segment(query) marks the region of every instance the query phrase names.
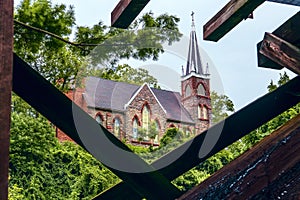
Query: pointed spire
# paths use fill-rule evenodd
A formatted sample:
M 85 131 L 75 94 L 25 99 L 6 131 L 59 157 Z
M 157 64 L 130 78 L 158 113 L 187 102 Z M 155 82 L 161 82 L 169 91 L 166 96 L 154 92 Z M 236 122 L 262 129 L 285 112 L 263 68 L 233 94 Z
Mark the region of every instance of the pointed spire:
M 191 15 L 192 17 L 192 29 L 190 34 L 189 49 L 188 53 L 187 64 L 186 68 L 185 75 L 188 75 L 193 72 L 200 75 L 204 75 L 202 65 L 199 48 L 196 35 L 195 26 L 194 16 L 194 12 L 193 11 Z

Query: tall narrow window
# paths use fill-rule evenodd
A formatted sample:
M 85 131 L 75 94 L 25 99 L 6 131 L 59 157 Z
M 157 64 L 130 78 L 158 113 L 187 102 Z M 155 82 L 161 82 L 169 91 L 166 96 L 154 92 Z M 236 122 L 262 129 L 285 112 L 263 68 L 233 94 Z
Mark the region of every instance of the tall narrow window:
M 160 129 L 160 125 L 157 119 L 155 122 L 155 124 L 157 135 L 155 136 L 154 143 L 156 143 L 156 145 L 159 141 L 159 135 Z
M 115 118 L 114 123 L 114 135 L 119 138 L 120 136 L 120 122 L 119 118 Z
M 197 94 L 202 96 L 206 96 L 206 94 L 204 86 L 201 84 L 200 83 L 197 90 Z
M 205 105 L 204 107 L 203 105 L 203 119 L 206 119 L 207 121 L 208 117 L 208 110 Z
M 138 119 L 135 117 L 133 121 L 133 126 L 132 133 L 133 131 L 132 136 L 135 141 L 138 137 Z
M 191 95 L 192 91 L 190 86 L 188 84 L 186 87 L 185 93 L 185 97 L 187 97 Z
M 99 114 L 97 114 L 95 118 L 95 119 L 99 125 L 100 124 L 103 125 L 103 121 L 101 115 Z
M 200 104 L 198 107 L 198 117 L 199 119 L 202 118 L 202 113 L 201 109 L 202 111 Z
M 142 111 L 142 123 L 143 121 L 142 128 L 143 128 L 145 129 L 147 134 L 148 134 L 150 122 L 150 114 L 148 106 L 144 106 L 143 110 Z

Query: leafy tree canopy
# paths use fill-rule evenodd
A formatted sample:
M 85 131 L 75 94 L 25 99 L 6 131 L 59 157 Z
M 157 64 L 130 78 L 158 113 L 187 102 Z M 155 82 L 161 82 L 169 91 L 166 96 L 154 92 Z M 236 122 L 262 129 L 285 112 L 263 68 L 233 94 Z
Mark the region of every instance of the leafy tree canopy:
M 228 96 L 219 94 L 214 91 L 212 91 L 211 94 L 211 98 L 212 116 L 212 124 L 215 124 L 220 121 L 224 119 L 229 116 L 230 112 L 234 112 L 234 105 L 232 101 L 230 100 Z
M 47 31 L 56 35 L 64 39 L 70 40 L 73 28 L 76 24 L 73 7 L 62 4 L 54 5 L 48 0 L 23 0 L 15 11 L 15 19 L 22 22 L 27 25 L 26 27 L 17 23 L 15 27 L 15 34 L 14 51 L 53 84 L 63 91 L 69 89 L 69 87 L 74 81 L 80 68 L 83 67 L 88 71 L 96 67 L 100 64 L 113 71 L 118 70 L 118 62 L 122 59 L 134 58 L 143 60 L 148 59 L 152 59 L 157 60 L 160 54 L 164 52 L 162 44 L 166 42 L 170 44 L 179 40 L 181 34 L 178 29 L 179 18 L 172 15 L 163 14 L 155 18 L 151 11 L 135 21 L 131 27 L 127 30 L 123 30 L 109 27 L 100 22 L 91 27 L 81 26 L 77 26 L 75 30 L 75 42 L 78 47 L 74 47 L 50 36 L 44 32 Z M 138 75 L 142 76 L 146 73 L 142 70 L 131 70 Z M 32 29 L 31 27 L 42 29 L 43 31 L 37 31 Z M 133 81 L 131 77 L 122 81 Z

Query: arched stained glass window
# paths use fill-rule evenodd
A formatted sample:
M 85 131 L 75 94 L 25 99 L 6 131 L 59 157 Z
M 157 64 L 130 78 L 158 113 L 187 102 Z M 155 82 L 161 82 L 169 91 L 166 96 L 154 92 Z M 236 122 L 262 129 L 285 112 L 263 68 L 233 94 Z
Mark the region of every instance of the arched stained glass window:
M 202 96 L 206 96 L 206 94 L 204 86 L 201 84 L 200 83 L 197 90 L 197 94 Z
M 100 114 L 97 114 L 95 118 L 95 119 L 99 125 L 100 124 L 103 125 L 103 120 Z
M 192 91 L 190 86 L 188 84 L 186 87 L 185 93 L 185 97 L 187 97 L 191 95 Z
M 134 140 L 135 138 L 135 141 L 138 137 L 138 119 L 135 117 L 133 121 L 133 126 L 132 133 L 133 131 L 132 136 Z
M 114 130 L 113 128 L 114 132 L 114 135 L 119 138 L 120 136 L 120 119 L 119 118 L 115 118 L 114 123 Z
M 208 110 L 206 106 L 203 106 L 203 110 L 202 108 L 203 112 L 202 110 L 203 114 L 203 119 L 208 119 Z
M 202 118 L 202 110 L 200 104 L 198 107 L 198 117 L 199 119 Z
M 150 124 L 150 113 L 149 108 L 146 104 L 143 108 L 142 113 L 142 128 L 146 130 L 147 134 L 148 133 Z
M 160 129 L 160 125 L 158 120 L 156 120 L 155 123 L 157 134 L 155 137 L 154 142 L 155 143 L 157 144 L 159 141 L 159 135 Z

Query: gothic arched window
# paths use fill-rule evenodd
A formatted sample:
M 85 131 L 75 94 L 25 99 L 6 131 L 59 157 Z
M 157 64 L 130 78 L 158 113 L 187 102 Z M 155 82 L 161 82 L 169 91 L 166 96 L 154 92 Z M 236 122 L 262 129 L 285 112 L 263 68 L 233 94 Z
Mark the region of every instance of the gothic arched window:
M 203 115 L 203 119 L 206 119 L 207 121 L 208 117 L 208 110 L 206 106 L 203 106 L 202 111 Z
M 138 137 L 138 119 L 135 117 L 133 121 L 133 125 L 132 134 L 133 139 L 137 139 Z
M 201 84 L 200 83 L 197 90 L 197 94 L 202 96 L 206 96 L 206 94 L 204 86 Z
M 114 132 L 114 135 L 119 138 L 120 136 L 120 119 L 119 118 L 115 118 L 114 121 L 114 130 L 113 128 Z
M 155 126 L 157 134 L 155 137 L 154 142 L 154 143 L 158 143 L 159 141 L 159 136 L 160 128 L 160 124 L 158 120 L 155 120 Z
M 202 118 L 202 109 L 200 105 L 198 107 L 198 117 L 199 119 Z
M 187 84 L 185 91 L 185 97 L 187 97 L 191 95 L 192 93 L 191 87 L 188 85 Z
M 146 132 L 147 134 L 149 129 L 150 123 L 150 111 L 148 106 L 146 104 L 143 108 L 142 113 L 142 128 L 146 130 Z
M 101 115 L 101 114 L 98 113 L 95 118 L 95 119 L 99 125 L 100 124 L 103 125 L 103 119 Z

